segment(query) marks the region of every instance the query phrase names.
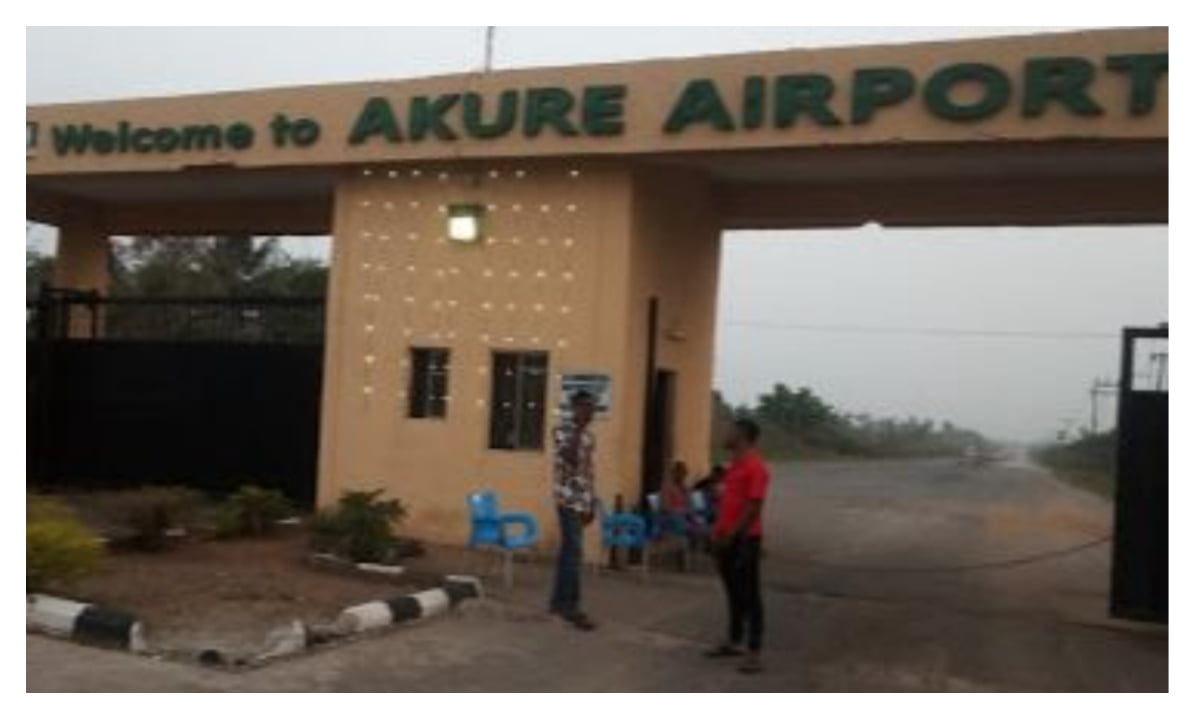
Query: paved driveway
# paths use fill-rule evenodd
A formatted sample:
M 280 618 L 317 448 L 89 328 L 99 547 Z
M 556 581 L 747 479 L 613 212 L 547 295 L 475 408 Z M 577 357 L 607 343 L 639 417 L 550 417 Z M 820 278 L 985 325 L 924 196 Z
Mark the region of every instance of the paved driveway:
M 780 691 L 979 690 L 1154 691 L 1167 689 L 1167 635 L 1165 629 L 1109 621 L 1104 613 L 1108 547 L 1104 545 L 1024 564 L 1024 557 L 1055 553 L 1106 536 L 1111 508 L 1105 502 L 1056 482 L 1040 471 L 1018 460 L 976 469 L 951 461 L 813 463 L 777 467 L 767 519 L 767 674 L 745 678 L 699 654 L 721 632 L 723 605 L 715 579 L 702 571 L 689 575 L 654 573 L 647 582 L 627 573 L 588 574 L 584 584 L 589 609 L 603 624 L 595 633 L 581 634 L 547 618 L 542 610 L 550 577 L 546 566 L 519 565 L 517 587 L 451 616 L 247 672 L 235 674 L 97 650 L 30 635 L 27 646 L 27 685 L 30 690 L 396 691 L 467 690 L 523 691 L 570 690 Z M 490 571 L 479 557 L 461 557 L 462 571 Z

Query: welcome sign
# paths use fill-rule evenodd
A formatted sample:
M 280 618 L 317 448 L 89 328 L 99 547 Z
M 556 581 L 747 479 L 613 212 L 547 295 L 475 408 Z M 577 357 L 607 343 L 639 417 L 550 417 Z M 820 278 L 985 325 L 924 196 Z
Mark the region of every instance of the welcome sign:
M 1056 107 L 1081 118 L 1119 115 L 1138 117 L 1152 113 L 1157 104 L 1159 87 L 1168 70 L 1168 53 L 1110 54 L 1100 62 L 1079 56 L 1028 57 L 1017 74 L 984 62 L 952 62 L 920 76 L 903 66 L 877 66 L 854 69 L 847 82 L 816 72 L 745 76 L 733 91 L 704 76 L 681 83 L 655 131 L 670 137 L 706 128 L 722 133 L 750 132 L 766 128 L 799 132 L 831 131 L 839 127 L 886 122 L 888 111 L 915 103 L 936 119 L 950 123 L 978 123 L 1016 106 L 1021 116 L 1034 121 Z M 353 147 L 498 139 L 516 136 L 531 140 L 550 135 L 568 138 L 623 136 L 627 129 L 627 108 L 637 99 L 626 84 L 595 84 L 575 88 L 553 87 L 510 88 L 487 94 L 468 91 L 394 98 L 381 96 L 365 97 L 344 126 L 350 129 L 340 137 L 327 137 L 319 119 L 277 112 L 262 127 L 237 117 L 221 123 L 150 126 L 122 120 L 112 124 L 57 123 L 48 128 L 47 138 L 55 155 L 143 155 L 247 150 L 264 144 L 276 148 L 303 148 L 327 141 Z M 1124 89 L 1119 103 L 1104 104 L 1091 89 L 1102 73 L 1117 79 Z M 33 154 L 40 140 L 36 122 L 27 127 L 27 154 Z

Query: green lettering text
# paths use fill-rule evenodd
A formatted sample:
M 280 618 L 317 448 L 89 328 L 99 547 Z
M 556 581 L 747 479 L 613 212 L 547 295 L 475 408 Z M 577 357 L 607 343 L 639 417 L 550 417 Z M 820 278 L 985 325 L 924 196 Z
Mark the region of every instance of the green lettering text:
M 697 79 L 688 83 L 675 104 L 663 128 L 664 132 L 677 135 L 692 124 L 703 123 L 723 132 L 733 131 L 736 126 L 720 95 L 718 88 L 711 79 Z
M 359 145 L 376 136 L 381 136 L 389 143 L 396 143 L 401 141 L 401 133 L 391 105 L 387 99 L 379 97 L 374 97 L 367 100 L 353 126 L 348 141 L 351 145 Z
M 1103 114 L 1103 110 L 1087 93 L 1095 74 L 1094 65 L 1086 59 L 1074 57 L 1031 58 L 1025 64 L 1025 94 L 1021 113 L 1027 117 L 1041 116 L 1052 101 L 1058 101 L 1072 114 L 1079 116 L 1097 116 Z
M 851 123 L 856 124 L 864 124 L 872 119 L 877 109 L 898 104 L 910 98 L 914 91 L 915 81 L 911 72 L 903 68 L 889 67 L 858 69 L 854 74 L 852 89 L 852 100 Z

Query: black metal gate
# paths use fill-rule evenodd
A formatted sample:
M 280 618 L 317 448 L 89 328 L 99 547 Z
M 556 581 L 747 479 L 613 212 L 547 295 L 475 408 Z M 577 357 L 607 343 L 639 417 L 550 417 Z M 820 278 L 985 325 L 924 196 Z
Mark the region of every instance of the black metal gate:
M 314 503 L 320 409 L 324 300 L 319 298 L 102 298 L 94 294 L 49 289 L 27 309 L 27 458 L 30 481 L 44 487 L 91 488 L 180 483 L 210 492 L 226 492 L 245 482 L 279 489 L 304 507 Z
M 1166 623 L 1168 616 L 1168 422 L 1167 326 L 1157 328 L 1127 329 L 1123 332 L 1122 361 L 1118 414 L 1114 542 L 1110 599 L 1110 612 L 1117 617 Z

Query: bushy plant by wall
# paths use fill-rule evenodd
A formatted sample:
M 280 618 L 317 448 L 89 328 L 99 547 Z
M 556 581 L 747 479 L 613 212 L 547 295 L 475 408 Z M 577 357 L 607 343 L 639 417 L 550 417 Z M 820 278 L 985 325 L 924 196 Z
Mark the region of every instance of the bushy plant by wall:
M 292 512 L 291 504 L 280 490 L 262 488 L 254 485 L 242 485 L 232 494 L 227 497 L 219 508 L 216 515 L 216 529 L 218 536 L 224 537 L 245 536 L 259 536 L 271 532 L 279 520 L 289 516 Z
M 394 532 L 394 526 L 402 521 L 407 514 L 407 508 L 397 499 L 381 499 L 384 490 L 367 491 L 348 491 L 343 493 L 335 507 L 318 513 L 313 526 L 313 545 L 316 550 L 332 553 L 355 562 L 387 562 L 396 560 L 398 538 Z
M 70 582 L 87 574 L 95 568 L 102 554 L 103 547 L 100 539 L 85 527 L 64 503 L 50 498 L 27 495 L 26 506 L 26 587 L 28 592 L 42 591 L 52 585 Z
M 202 499 L 200 493 L 189 488 L 174 486 L 145 486 L 140 488 L 97 494 L 93 501 L 99 514 L 111 529 L 115 541 L 130 548 L 147 551 L 158 551 L 168 547 L 168 530 L 184 526 L 193 519 Z

